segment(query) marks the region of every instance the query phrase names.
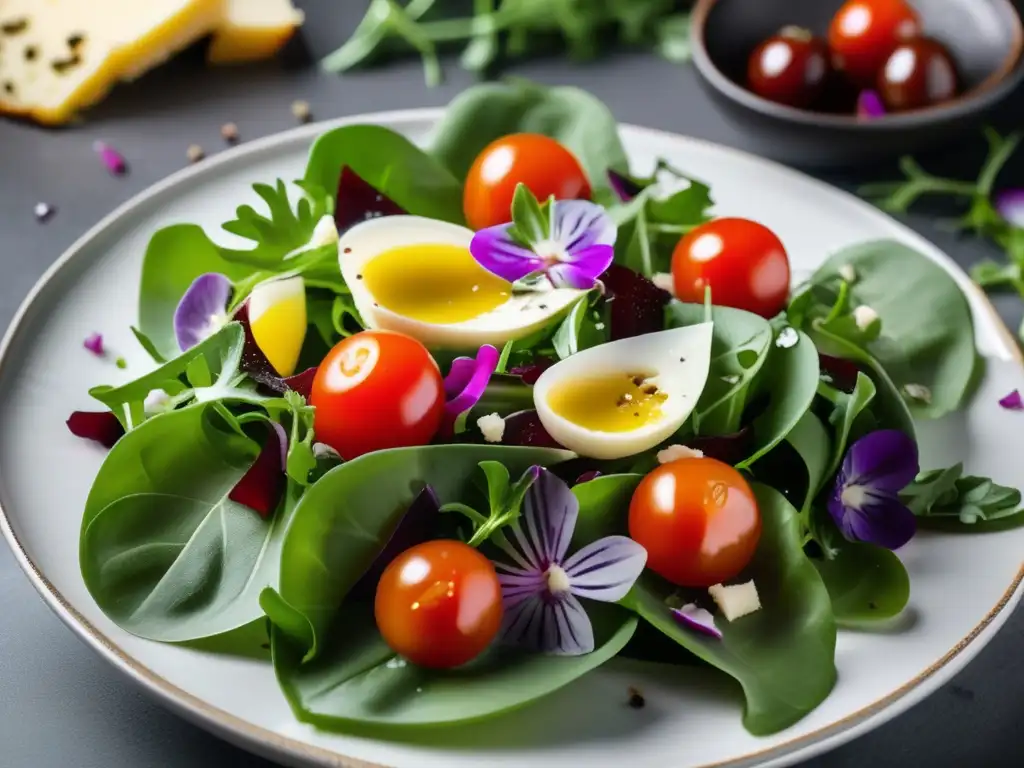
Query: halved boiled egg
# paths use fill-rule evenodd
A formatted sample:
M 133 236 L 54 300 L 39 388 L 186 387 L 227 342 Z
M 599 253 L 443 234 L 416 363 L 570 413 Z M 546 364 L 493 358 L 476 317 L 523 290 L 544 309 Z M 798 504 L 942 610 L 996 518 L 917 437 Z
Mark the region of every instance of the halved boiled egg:
M 278 374 L 285 377 L 294 374 L 305 338 L 307 327 L 307 316 L 305 286 L 302 276 L 296 275 L 282 278 L 275 278 L 259 283 L 253 288 L 247 301 L 248 317 L 254 341 Z
M 608 343 L 579 352 L 561 361 L 544 372 L 534 386 L 534 404 L 544 428 L 560 444 L 582 456 L 600 459 L 616 459 L 640 453 L 661 443 L 681 427 L 695 407 L 707 380 L 711 355 L 712 323 L 708 322 Z
M 486 343 L 500 347 L 510 340 L 526 337 L 568 309 L 585 292 L 568 288 L 515 293 L 510 283 L 482 268 L 468 251 L 474 232 L 458 225 L 417 216 L 390 216 L 369 220 L 348 230 L 339 240 L 339 266 L 366 327 L 398 331 L 413 337 L 432 349 L 473 350 Z

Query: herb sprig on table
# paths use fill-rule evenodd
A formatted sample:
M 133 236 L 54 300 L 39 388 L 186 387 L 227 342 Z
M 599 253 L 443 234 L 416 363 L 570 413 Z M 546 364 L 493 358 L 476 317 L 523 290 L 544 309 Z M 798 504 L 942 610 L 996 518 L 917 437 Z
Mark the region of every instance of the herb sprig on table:
M 466 69 L 481 73 L 491 70 L 504 58 L 519 58 L 533 53 L 551 38 L 562 38 L 571 58 L 588 59 L 598 56 L 611 34 L 628 45 L 648 45 L 670 61 L 688 60 L 690 15 L 677 0 L 473 0 L 471 14 L 462 14 L 465 4 L 449 0 L 371 0 L 366 14 L 348 42 L 324 59 L 323 68 L 334 73 L 349 70 L 384 52 L 415 51 L 422 57 L 427 85 L 434 86 L 443 78 L 438 52 L 464 43 L 460 63 Z
M 893 213 L 906 213 L 922 196 L 943 197 L 966 202 L 966 213 L 948 223 L 955 230 L 989 238 L 1005 252 L 1006 260 L 1002 263 L 986 259 L 971 270 L 971 277 L 985 290 L 1016 290 L 1024 299 L 1024 221 L 1017 202 L 1021 193 L 1016 190 L 995 191 L 995 184 L 1002 170 L 1017 148 L 1024 134 L 1018 131 L 1005 136 L 988 127 L 984 133 L 988 146 L 988 153 L 976 179 L 972 181 L 944 178 L 929 174 L 913 157 L 905 156 L 899 162 L 905 178 L 901 181 L 870 184 L 861 187 L 860 193 L 883 209 Z M 1024 323 L 1018 334 L 1024 342 Z

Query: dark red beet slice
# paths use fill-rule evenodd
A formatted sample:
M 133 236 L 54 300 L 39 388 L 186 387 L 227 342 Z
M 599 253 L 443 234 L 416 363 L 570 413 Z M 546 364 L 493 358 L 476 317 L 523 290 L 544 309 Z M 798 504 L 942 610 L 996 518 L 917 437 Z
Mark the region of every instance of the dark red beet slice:
M 535 410 L 527 410 L 512 414 L 505 418 L 505 427 L 501 443 L 508 445 L 542 447 L 562 448 L 546 430 L 543 426 L 538 415 Z
M 536 358 L 532 364 L 514 367 L 508 370 L 509 375 L 520 376 L 524 383 L 533 386 L 543 372 L 554 365 L 555 361 L 549 358 L 541 356 Z
M 749 426 L 745 426 L 737 432 L 726 435 L 716 436 L 699 436 L 686 439 L 685 444 L 693 449 L 702 451 L 705 456 L 716 459 L 728 464 L 733 465 L 748 458 L 751 454 L 753 433 Z
M 398 523 L 387 543 L 363 575 L 350 591 L 349 596 L 355 599 L 372 599 L 375 594 L 378 582 L 388 564 L 404 551 L 431 538 L 437 529 L 440 512 L 440 501 L 431 486 L 427 485 L 416 496 Z
M 624 266 L 613 264 L 600 278 L 607 291 L 610 310 L 610 336 L 612 341 L 664 330 L 664 310 L 671 298 L 670 294 L 655 285 L 649 280 L 638 273 Z
M 819 353 L 819 361 L 821 372 L 830 376 L 832 384 L 835 388 L 846 393 L 852 393 L 855 388 L 857 379 L 860 369 L 854 362 L 841 358 Z
M 95 441 L 108 448 L 112 447 L 124 434 L 124 429 L 117 417 L 110 411 L 93 412 L 83 411 L 74 411 L 66 422 L 69 429 L 75 436 Z
M 380 216 L 403 215 L 407 212 L 367 182 L 348 166 L 342 166 L 336 197 L 335 222 L 339 233 L 343 233 L 357 224 Z
M 608 172 L 609 184 L 618 197 L 624 202 L 628 202 L 637 196 L 643 190 L 642 186 L 632 179 L 609 168 Z
M 228 495 L 231 500 L 250 508 L 265 519 L 269 518 L 277 508 L 284 490 L 286 478 L 281 462 L 281 446 L 276 432 L 271 430 L 257 459 Z

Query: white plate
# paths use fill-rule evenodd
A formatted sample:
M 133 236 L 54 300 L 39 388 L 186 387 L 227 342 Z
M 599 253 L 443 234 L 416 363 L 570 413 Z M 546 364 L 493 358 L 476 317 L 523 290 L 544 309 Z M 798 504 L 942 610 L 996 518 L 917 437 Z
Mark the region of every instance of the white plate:
M 93 603 L 79 574 L 77 546 L 81 510 L 105 452 L 68 434 L 63 421 L 73 409 L 94 408 L 85 390 L 91 385 L 129 378 L 147 363 L 128 329 L 134 321 L 141 260 L 148 238 L 158 228 L 175 222 L 198 222 L 212 232 L 252 195 L 248 183 L 300 176 L 312 138 L 333 125 L 314 125 L 250 144 L 179 173 L 122 207 L 74 245 L 44 277 L 20 310 L 0 350 L 0 527 L 35 586 L 58 615 L 101 655 L 183 715 L 239 745 L 294 765 L 456 768 L 587 765 L 591 768 L 787 765 L 844 742 L 905 710 L 951 677 L 994 635 L 1020 597 L 1024 529 L 999 534 L 962 536 L 921 534 L 901 554 L 913 580 L 910 606 L 899 626 L 884 634 L 841 632 L 837 648 L 838 684 L 826 702 L 794 727 L 768 738 L 753 738 L 741 728 L 739 689 L 723 676 L 703 669 L 653 667 L 616 661 L 525 711 L 458 731 L 460 743 L 435 746 L 383 742 L 321 732 L 297 722 L 276 685 L 270 665 L 141 640 L 117 628 Z M 885 237 L 903 240 L 951 270 L 967 292 L 975 315 L 979 347 L 988 358 L 988 373 L 969 411 L 921 427 L 922 462 L 927 468 L 964 460 L 970 470 L 1009 485 L 1023 486 L 1024 417 L 999 409 L 998 398 L 1024 383 L 1017 349 L 988 304 L 947 257 L 912 232 L 855 198 L 780 166 L 733 150 L 643 128 L 624 127 L 622 133 L 636 170 L 647 170 L 659 156 L 711 183 L 718 213 L 752 216 L 775 230 L 786 244 L 798 274 L 813 269 L 830 251 L 856 241 Z M 440 112 L 428 110 L 366 116 L 340 122 L 377 122 L 423 141 Z M 111 348 L 129 359 L 128 371 L 120 371 L 82 350 L 84 336 L 102 330 Z M 640 686 L 649 704 L 642 711 L 625 708 L 626 688 Z

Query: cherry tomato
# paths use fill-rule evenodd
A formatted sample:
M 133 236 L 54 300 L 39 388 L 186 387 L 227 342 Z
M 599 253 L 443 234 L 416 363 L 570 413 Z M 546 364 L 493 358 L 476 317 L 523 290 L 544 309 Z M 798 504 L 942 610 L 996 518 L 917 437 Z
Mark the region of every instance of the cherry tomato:
M 903 0 L 848 0 L 833 17 L 829 29 L 828 40 L 834 68 L 843 71 L 858 87 L 873 87 L 880 69 L 899 42 L 916 36 L 920 30 L 920 20 L 915 10 Z
M 912 110 L 943 102 L 955 96 L 957 88 L 956 69 L 952 58 L 945 46 L 933 39 L 921 37 L 898 44 L 878 74 L 878 90 L 888 108 L 894 111 Z
M 344 458 L 349 460 L 372 451 L 395 447 L 424 445 L 430 442 L 441 424 L 444 406 L 443 380 L 437 365 L 425 347 L 419 341 L 399 333 L 370 329 L 342 340 L 328 353 L 318 368 L 313 382 L 310 401 L 315 408 L 314 429 L 317 440 L 331 446 Z
M 816 100 L 823 88 L 828 72 L 828 50 L 824 41 L 813 36 L 808 30 L 790 26 L 762 42 L 752 53 L 748 62 L 748 85 L 753 92 L 771 101 L 799 108 L 807 107 Z
M 629 509 L 629 535 L 647 550 L 649 568 L 676 585 L 691 587 L 708 587 L 734 578 L 748 565 L 755 552 L 761 534 L 761 518 L 754 495 L 742 475 L 728 464 L 707 457 L 679 459 L 662 465 L 647 475 L 636 488 Z
M 475 160 L 466 179 L 464 195 L 464 210 L 468 225 L 476 230 L 509 222 L 514 191 L 519 183 L 525 184 L 539 201 L 543 202 L 552 195 L 557 199 L 590 199 L 591 187 L 579 162 L 571 152 L 554 139 L 540 134 L 519 133 L 503 137 L 489 144 Z
M 720 218 L 698 226 L 685 235 L 675 247 L 672 260 L 672 272 L 676 296 L 684 302 L 703 303 L 706 286 L 711 286 L 713 304 L 739 308 L 767 317 L 773 317 L 784 307 L 789 290 L 790 270 L 787 254 L 779 238 L 765 226 L 744 218 Z
M 384 640 L 395 652 L 417 665 L 432 668 L 451 668 L 467 663 L 488 648 L 500 628 L 503 610 L 500 584 L 494 566 L 478 551 L 459 541 L 439 540 L 424 543 L 406 550 L 387 566 L 378 583 L 375 600 L 375 620 Z

